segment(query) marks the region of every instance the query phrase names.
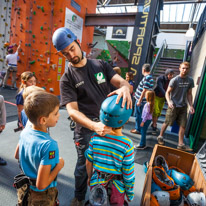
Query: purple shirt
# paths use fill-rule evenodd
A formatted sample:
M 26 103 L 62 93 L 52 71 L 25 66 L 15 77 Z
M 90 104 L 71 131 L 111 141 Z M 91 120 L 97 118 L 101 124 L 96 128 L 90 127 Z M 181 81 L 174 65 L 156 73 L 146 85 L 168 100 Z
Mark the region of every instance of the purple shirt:
M 150 112 L 150 104 L 148 103 L 147 102 L 144 106 L 142 113 L 142 122 L 146 122 L 148 120 L 152 120 L 152 114 Z

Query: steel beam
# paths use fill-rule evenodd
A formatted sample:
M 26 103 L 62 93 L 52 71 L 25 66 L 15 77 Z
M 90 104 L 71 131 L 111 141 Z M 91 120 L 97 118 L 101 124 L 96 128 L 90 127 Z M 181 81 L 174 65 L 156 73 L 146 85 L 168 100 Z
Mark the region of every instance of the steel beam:
M 118 13 L 114 14 L 87 14 L 86 17 L 85 22 L 85 26 L 131 26 L 133 27 L 135 23 L 135 19 L 136 13 L 123 14 L 119 14 Z M 164 22 L 160 24 L 160 29 L 163 30 L 170 29 L 175 30 L 187 30 L 189 25 L 189 22 L 183 22 L 185 23 L 177 22 L 179 23 L 169 22 Z M 196 28 L 196 24 L 194 23 L 193 27 L 194 29 Z
M 113 13 L 109 14 L 86 14 L 85 22 L 85 26 L 134 26 L 136 13 Z

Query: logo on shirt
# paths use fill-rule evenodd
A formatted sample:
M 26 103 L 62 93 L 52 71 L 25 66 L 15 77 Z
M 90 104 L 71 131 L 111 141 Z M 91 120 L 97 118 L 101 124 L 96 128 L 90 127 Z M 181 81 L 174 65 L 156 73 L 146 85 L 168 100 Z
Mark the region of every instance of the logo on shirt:
M 77 88 L 85 83 L 83 82 L 85 81 L 82 81 L 78 83 L 74 86 Z
M 180 82 L 179 85 L 180 88 L 185 88 L 189 87 L 189 82 Z
M 98 85 L 99 84 L 106 82 L 104 75 L 102 72 L 100 72 L 96 74 L 95 75 Z
M 49 159 L 54 159 L 55 157 L 55 151 L 49 151 Z

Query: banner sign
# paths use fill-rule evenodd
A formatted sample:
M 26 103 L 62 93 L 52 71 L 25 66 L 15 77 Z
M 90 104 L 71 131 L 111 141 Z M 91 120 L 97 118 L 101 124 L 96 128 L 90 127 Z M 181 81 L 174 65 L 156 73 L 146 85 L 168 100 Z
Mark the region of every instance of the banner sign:
M 135 89 L 137 86 L 142 78 L 142 67 L 144 63 L 147 63 L 147 56 L 151 41 L 153 25 L 155 17 L 157 5 L 159 0 L 139 0 L 138 3 L 138 9 L 137 14 L 135 18 L 135 23 L 132 40 L 130 52 L 129 69 L 129 71 L 132 71 L 134 75 L 135 85 Z
M 125 39 L 126 39 L 127 31 L 127 27 L 113 27 L 112 38 Z

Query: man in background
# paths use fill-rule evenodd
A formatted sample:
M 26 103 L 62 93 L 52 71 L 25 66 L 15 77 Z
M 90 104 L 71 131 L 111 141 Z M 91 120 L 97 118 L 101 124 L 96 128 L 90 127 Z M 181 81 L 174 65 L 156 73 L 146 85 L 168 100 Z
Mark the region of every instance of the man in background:
M 161 129 L 160 134 L 157 138 L 159 144 L 163 145 L 164 144 L 163 135 L 165 131 L 169 125 L 172 126 L 175 120 L 179 126 L 179 137 L 177 149 L 183 150 L 186 151 L 192 151 L 192 149 L 185 145 L 183 141 L 184 137 L 185 130 L 187 122 L 187 100 L 189 105 L 189 110 L 192 115 L 195 111 L 193 107 L 193 102 L 192 89 L 194 86 L 194 82 L 192 78 L 188 76 L 190 65 L 188 62 L 184 62 L 182 63 L 181 63 L 179 68 L 180 74 L 178 75 L 170 81 L 168 88 L 166 92 L 166 99 L 168 104 L 168 108 L 166 114 L 165 122 L 163 124 Z

